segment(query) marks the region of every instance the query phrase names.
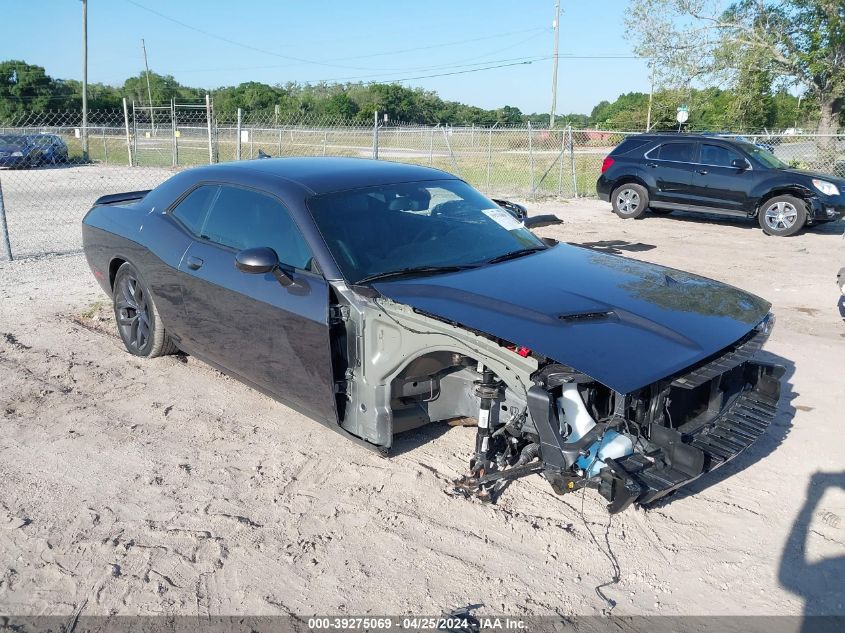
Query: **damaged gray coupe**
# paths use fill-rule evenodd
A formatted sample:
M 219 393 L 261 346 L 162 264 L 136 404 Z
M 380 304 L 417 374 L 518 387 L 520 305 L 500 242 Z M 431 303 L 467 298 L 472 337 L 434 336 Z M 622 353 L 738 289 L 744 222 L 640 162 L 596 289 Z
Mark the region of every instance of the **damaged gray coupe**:
M 456 491 L 492 500 L 511 479 L 540 473 L 560 495 L 588 485 L 607 499 L 609 512 L 619 512 L 633 502 L 649 504 L 732 459 L 764 433 L 776 412 L 783 368 L 753 360 L 774 325 L 768 302 L 730 286 L 679 271 L 539 238 L 529 228 L 535 224 L 519 205 L 490 200 L 457 177 L 431 168 L 362 159 L 307 158 L 248 161 L 197 168 L 177 174 L 155 189 L 100 197 L 83 221 L 84 248 L 91 270 L 113 301 L 118 331 L 129 353 L 148 358 L 182 350 L 348 436 L 387 454 L 396 435 L 435 422 L 465 417 L 478 427 L 466 476 L 456 482 Z

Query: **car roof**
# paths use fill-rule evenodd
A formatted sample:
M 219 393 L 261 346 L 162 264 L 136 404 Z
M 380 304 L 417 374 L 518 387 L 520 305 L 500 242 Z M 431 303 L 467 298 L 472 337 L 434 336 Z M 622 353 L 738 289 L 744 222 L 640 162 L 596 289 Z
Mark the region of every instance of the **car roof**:
M 411 164 L 359 158 L 323 157 L 297 157 L 289 158 L 257 159 L 199 167 L 192 170 L 197 178 L 214 178 L 215 171 L 250 170 L 296 183 L 308 189 L 313 194 L 320 194 L 373 186 L 430 180 L 460 180 L 456 176 L 440 170 Z
M 633 135 L 627 138 L 640 138 L 649 139 L 649 141 L 667 140 L 676 141 L 709 141 L 720 140 L 729 143 L 743 142 L 738 135 L 724 136 L 718 133 L 656 133 L 655 132 Z

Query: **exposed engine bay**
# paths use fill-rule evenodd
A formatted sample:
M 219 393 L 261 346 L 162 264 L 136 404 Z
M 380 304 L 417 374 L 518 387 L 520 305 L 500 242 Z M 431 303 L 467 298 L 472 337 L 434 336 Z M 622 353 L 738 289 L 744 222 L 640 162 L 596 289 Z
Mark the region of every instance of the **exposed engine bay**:
M 475 442 L 466 475 L 455 482 L 455 493 L 494 502 L 512 480 L 541 473 L 559 495 L 587 487 L 595 489 L 607 500 L 610 513 L 622 511 L 632 503 L 649 504 L 735 457 L 763 433 L 776 412 L 782 368 L 750 360 L 767 338 L 774 320 L 771 315 L 735 345 L 688 369 L 630 393 L 620 393 L 575 370 L 515 344 L 463 328 L 380 297 L 361 305 L 368 328 L 357 328 L 356 319 L 347 317 L 340 404 L 343 408 L 342 427 L 387 449 L 394 435 L 434 422 L 459 419 L 476 427 Z M 379 402 L 361 402 L 372 392 L 380 395 Z M 351 292 L 345 295 L 354 301 L 361 299 Z

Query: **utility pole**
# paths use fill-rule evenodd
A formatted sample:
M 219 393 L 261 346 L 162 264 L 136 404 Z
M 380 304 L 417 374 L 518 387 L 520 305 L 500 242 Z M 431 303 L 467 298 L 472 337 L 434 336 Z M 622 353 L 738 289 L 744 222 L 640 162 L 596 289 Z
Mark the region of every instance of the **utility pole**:
M 150 108 L 151 126 L 151 130 L 154 135 L 155 132 L 154 117 L 153 108 L 153 104 L 151 95 L 150 78 L 150 73 L 147 58 L 147 54 L 145 46 L 145 42 L 142 37 L 142 47 L 143 53 L 146 72 L 146 80 L 148 91 L 148 96 Z
M 653 58 L 651 61 L 651 85 L 650 90 L 648 107 L 646 132 L 650 132 L 651 124 L 652 108 L 654 89 L 654 83 L 655 61 Z
M 82 144 L 83 161 L 87 163 L 89 159 L 88 130 L 88 101 L 87 97 L 88 89 L 87 84 L 88 64 L 87 41 L 87 0 L 82 0 L 82 29 L 83 33 L 82 52 L 83 71 L 82 90 L 82 132 L 81 136 Z
M 553 62 L 551 96 L 551 104 L 549 122 L 549 129 L 553 128 L 556 108 L 556 100 L 558 77 L 558 62 L 559 30 L 560 0 L 555 0 L 555 11 L 553 23 L 554 35 Z

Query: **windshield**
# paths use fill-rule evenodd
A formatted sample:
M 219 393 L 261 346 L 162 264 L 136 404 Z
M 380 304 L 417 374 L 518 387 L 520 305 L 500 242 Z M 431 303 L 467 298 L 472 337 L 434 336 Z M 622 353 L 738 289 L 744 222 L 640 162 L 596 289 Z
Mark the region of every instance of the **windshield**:
M 386 185 L 317 196 L 310 199 L 308 205 L 317 225 L 345 278 L 352 284 L 368 278 L 402 270 L 422 268 L 449 268 L 480 265 L 498 257 L 519 251 L 544 248 L 543 243 L 511 215 L 464 182 L 455 180 L 441 180 Z
M 739 144 L 743 150 L 754 157 L 759 162 L 769 168 L 779 169 L 788 168 L 788 165 L 779 159 L 773 154 L 767 150 L 753 144 L 745 142 L 740 142 Z
M 22 136 L 12 135 L 0 135 L 0 144 L 9 145 L 21 145 L 26 143 L 26 139 Z

